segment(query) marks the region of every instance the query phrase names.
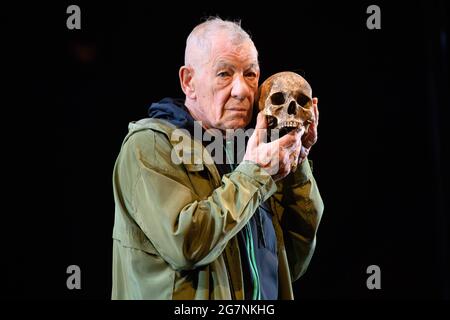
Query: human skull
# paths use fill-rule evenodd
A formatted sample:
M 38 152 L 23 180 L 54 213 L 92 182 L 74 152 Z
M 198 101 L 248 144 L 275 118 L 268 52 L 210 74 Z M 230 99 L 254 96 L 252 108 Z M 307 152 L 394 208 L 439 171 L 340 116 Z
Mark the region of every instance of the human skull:
M 306 80 L 295 72 L 280 72 L 271 76 L 263 82 L 259 88 L 257 103 L 260 111 L 267 116 L 268 126 L 271 129 L 280 129 L 280 136 L 296 128 L 300 128 L 304 127 L 306 134 L 310 123 L 314 122 L 314 116 L 312 106 L 312 89 Z

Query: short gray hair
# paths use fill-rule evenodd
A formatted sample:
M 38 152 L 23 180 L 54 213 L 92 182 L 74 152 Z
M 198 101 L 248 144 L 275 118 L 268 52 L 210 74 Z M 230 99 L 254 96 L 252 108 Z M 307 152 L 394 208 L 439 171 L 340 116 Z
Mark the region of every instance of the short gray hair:
M 193 46 L 204 49 L 209 49 L 211 46 L 211 34 L 222 31 L 227 32 L 233 44 L 239 44 L 245 41 L 250 41 L 253 45 L 253 42 L 250 36 L 241 26 L 241 20 L 234 21 L 224 20 L 219 17 L 209 17 L 203 22 L 199 24 L 192 30 L 187 39 L 185 53 L 185 65 L 189 65 L 191 62 L 188 54 Z

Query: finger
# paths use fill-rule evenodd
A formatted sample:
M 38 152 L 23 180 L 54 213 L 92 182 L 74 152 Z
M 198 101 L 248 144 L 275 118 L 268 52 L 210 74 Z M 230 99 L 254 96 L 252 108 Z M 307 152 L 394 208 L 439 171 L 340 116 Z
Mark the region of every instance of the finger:
M 299 157 L 300 153 L 298 152 L 294 152 L 291 156 L 292 160 L 291 158 L 291 172 L 295 172 L 297 168 L 299 161 Z
M 301 136 L 303 133 L 303 131 L 295 130 L 290 131 L 290 132 L 274 142 L 278 142 L 279 146 L 279 148 L 282 148 L 289 149 L 294 147 L 295 148 L 298 141 L 299 140 L 301 140 Z
M 317 126 L 319 119 L 318 102 L 318 98 L 316 97 L 314 98 L 313 99 L 313 111 L 314 113 L 316 126 Z
M 301 153 L 301 146 L 298 147 L 284 150 L 286 151 L 283 153 L 288 156 L 289 160 L 289 162 L 291 166 L 297 164 Z
M 267 132 L 267 119 L 265 115 L 261 112 L 259 112 L 257 116 L 257 121 L 255 127 L 256 132 L 258 139 L 258 141 L 263 141 L 264 139 L 264 137 Z
M 309 124 L 308 131 L 305 138 L 309 139 L 315 135 L 317 131 L 317 127 L 318 121 L 316 117 L 315 117 L 314 121 L 313 121 Z
M 299 158 L 303 160 L 302 161 L 308 156 L 309 152 L 309 148 L 307 148 L 303 146 L 302 145 L 300 152 Z
M 292 153 L 293 163 L 296 164 L 297 164 L 301 155 L 301 151 L 302 147 L 301 147 L 297 149 Z
M 257 120 L 256 124 L 255 129 L 267 129 L 267 119 L 265 115 L 261 112 L 259 112 L 257 116 Z
M 316 123 L 314 122 L 312 123 L 311 123 L 307 133 L 302 138 L 302 142 L 304 147 L 307 148 L 311 148 L 314 143 L 316 142 L 317 138 L 317 132 Z
M 311 148 L 313 144 L 314 145 L 317 140 L 317 131 L 315 127 L 312 123 L 307 135 L 305 135 L 302 139 L 303 146 L 306 148 Z
M 296 135 L 296 139 L 295 150 L 299 151 L 301 149 L 303 142 L 302 143 L 303 137 L 308 133 L 305 133 L 305 127 L 300 128 L 302 129 L 298 129 L 297 128 L 298 132 Z

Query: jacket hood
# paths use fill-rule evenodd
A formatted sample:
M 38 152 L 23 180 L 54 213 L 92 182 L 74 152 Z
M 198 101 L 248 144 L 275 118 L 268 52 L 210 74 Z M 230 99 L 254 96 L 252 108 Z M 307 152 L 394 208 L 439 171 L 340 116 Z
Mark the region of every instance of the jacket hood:
M 190 114 L 182 99 L 164 98 L 158 102 L 152 103 L 148 110 L 148 114 L 150 118 L 163 119 L 168 121 L 177 127 L 186 129 L 193 134 L 194 126 L 194 120 Z M 258 110 L 253 110 L 251 121 L 246 128 L 246 129 L 255 127 Z
M 158 102 L 152 103 L 148 110 L 148 114 L 150 118 L 162 119 L 167 121 L 179 128 L 183 128 L 187 130 L 192 133 L 194 128 L 194 120 L 190 114 L 189 114 L 188 110 L 181 99 L 165 98 Z

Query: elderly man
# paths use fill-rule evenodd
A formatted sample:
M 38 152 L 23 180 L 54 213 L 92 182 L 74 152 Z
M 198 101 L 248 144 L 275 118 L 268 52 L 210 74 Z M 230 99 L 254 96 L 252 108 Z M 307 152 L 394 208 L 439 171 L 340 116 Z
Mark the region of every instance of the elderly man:
M 174 161 L 174 150 L 180 141 L 173 136 L 180 128 L 193 135 L 196 120 L 204 131 L 215 130 L 224 133 L 230 130 L 247 128 L 252 121 L 253 107 L 260 75 L 257 51 L 249 35 L 236 23 L 215 18 L 196 26 L 187 39 L 185 65 L 180 68 L 179 77 L 185 100 L 181 101 L 167 98 L 149 107 L 149 118 L 131 123 L 114 168 L 115 223 L 113 233 L 113 299 L 293 299 L 292 282 L 305 272 L 314 250 L 317 229 L 323 209 L 323 204 L 306 157 L 317 136 L 317 99 L 313 100 L 316 117 L 307 134 L 296 129 L 267 144 L 262 137 L 267 124 L 264 116 L 258 113 L 255 130 L 246 145 L 243 160 L 239 163 L 218 160 L 205 151 L 205 141 L 199 141 L 198 137 L 185 135 L 191 149 L 187 153 L 202 155 L 201 161 Z M 225 143 L 224 152 L 228 159 L 236 151 Z M 298 163 L 297 171 L 291 172 L 293 157 Z

